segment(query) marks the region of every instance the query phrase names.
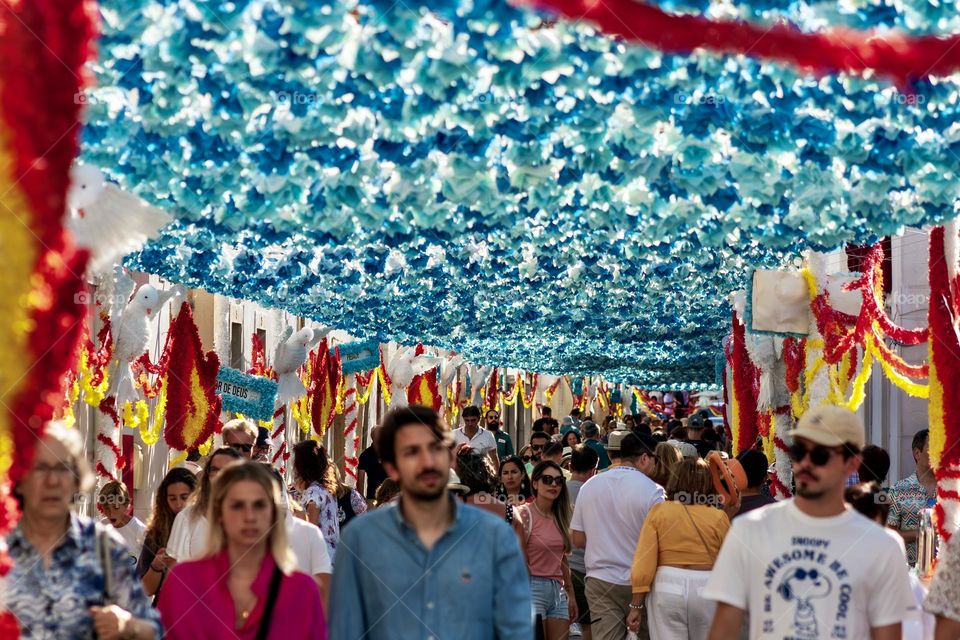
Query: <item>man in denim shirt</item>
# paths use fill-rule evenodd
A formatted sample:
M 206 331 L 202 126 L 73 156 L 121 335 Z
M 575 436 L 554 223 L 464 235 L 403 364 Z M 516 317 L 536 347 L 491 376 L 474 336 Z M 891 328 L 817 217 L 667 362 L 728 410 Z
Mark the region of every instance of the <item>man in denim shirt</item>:
M 344 529 L 334 572 L 328 620 L 330 637 L 339 640 L 391 640 L 398 638 L 429 640 L 528 640 L 533 637 L 532 604 L 526 565 L 514 530 L 498 517 L 452 499 L 446 489 L 452 457 L 450 433 L 436 412 L 420 405 L 392 410 L 383 420 L 376 437 L 376 450 L 388 474 L 401 486 L 401 501 L 360 517 L 357 525 Z

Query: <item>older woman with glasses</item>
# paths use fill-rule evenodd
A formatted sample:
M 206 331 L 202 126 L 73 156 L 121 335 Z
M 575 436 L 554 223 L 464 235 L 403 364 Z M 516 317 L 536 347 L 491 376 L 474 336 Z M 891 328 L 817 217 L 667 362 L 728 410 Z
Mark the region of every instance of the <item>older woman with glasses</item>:
M 562 468 L 555 461 L 545 460 L 537 464 L 532 474 L 532 488 L 535 498 L 531 503 L 519 507 L 514 522 L 527 561 L 534 607 L 534 614 L 540 616 L 543 621 L 545 640 L 559 640 L 566 638 L 571 622 L 577 618 L 576 599 L 568 596 L 574 593 L 568 558 L 572 548 L 570 533 L 571 503 Z
M 99 640 L 162 638 L 162 630 L 158 615 L 144 593 L 124 543 L 116 531 L 70 512 L 71 503 L 78 494 L 92 487 L 93 477 L 83 456 L 79 434 L 58 423 L 50 423 L 36 448 L 31 466 L 13 492 L 22 504 L 23 515 L 16 529 L 7 536 L 6 542 L 14 565 L 2 583 L 6 593 L 6 607 L 19 621 L 21 638 L 90 638 L 95 633 Z

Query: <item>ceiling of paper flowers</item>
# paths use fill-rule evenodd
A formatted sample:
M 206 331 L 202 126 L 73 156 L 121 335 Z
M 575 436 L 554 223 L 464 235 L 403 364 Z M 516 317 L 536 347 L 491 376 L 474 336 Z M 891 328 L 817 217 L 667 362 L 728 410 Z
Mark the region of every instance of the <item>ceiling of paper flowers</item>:
M 99 87 L 90 91 L 84 155 L 122 185 L 176 215 L 178 222 L 129 264 L 183 283 L 285 309 L 362 335 L 455 348 L 478 362 L 556 373 L 603 373 L 611 379 L 653 385 L 714 382 L 714 359 L 730 318 L 723 295 L 743 285 L 750 266 L 776 266 L 803 247 L 829 248 L 952 217 L 960 180 L 960 120 L 953 82 L 923 81 L 910 96 L 878 81 L 850 78 L 812 78 L 778 66 L 706 55 L 668 56 L 603 37 L 581 23 L 551 22 L 498 1 L 413 3 L 270 0 L 220 2 L 103 0 L 100 59 L 93 65 Z M 832 5 L 751 1 L 736 5 L 686 4 L 682 9 L 768 21 L 782 16 L 809 30 L 829 24 L 902 26 L 920 32 L 952 30 L 957 18 L 923 1 L 889 7 L 881 2 Z

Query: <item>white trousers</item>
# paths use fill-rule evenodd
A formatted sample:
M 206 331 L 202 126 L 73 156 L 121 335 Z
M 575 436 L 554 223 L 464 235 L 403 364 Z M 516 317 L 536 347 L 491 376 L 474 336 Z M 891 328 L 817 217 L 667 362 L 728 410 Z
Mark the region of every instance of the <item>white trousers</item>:
M 646 605 L 651 640 L 706 640 L 708 635 L 716 605 L 714 601 L 704 599 L 701 594 L 711 574 L 711 571 L 700 571 L 660 566 L 657 571 Z

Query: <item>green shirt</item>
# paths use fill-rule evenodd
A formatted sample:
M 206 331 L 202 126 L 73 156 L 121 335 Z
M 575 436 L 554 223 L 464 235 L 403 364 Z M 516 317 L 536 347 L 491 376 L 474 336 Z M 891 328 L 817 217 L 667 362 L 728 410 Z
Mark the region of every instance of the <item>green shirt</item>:
M 499 430 L 494 431 L 490 430 L 491 434 L 493 435 L 497 445 L 497 451 L 499 459 L 502 460 L 506 457 L 514 454 L 514 449 L 511 437 L 505 431 Z

